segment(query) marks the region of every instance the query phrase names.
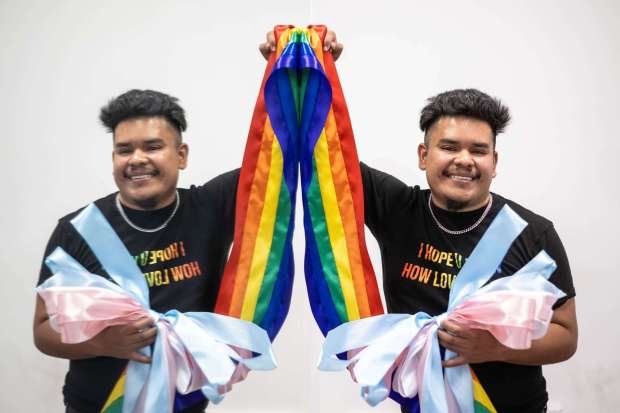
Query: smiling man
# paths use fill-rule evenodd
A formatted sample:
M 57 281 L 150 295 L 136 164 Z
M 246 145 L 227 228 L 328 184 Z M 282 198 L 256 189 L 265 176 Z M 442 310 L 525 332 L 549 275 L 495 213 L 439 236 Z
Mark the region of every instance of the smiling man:
M 187 144 L 181 142 L 181 134 L 163 117 L 142 117 L 120 121 L 114 129 L 113 172 L 115 182 L 119 189 L 119 198 L 124 205 L 134 209 L 156 209 L 171 204 L 176 198 L 176 184 L 178 177 L 178 171 L 185 168 L 187 164 L 188 149 Z
M 439 333 L 440 344 L 458 354 L 456 358 L 444 362 L 447 368 L 468 363 L 473 369 L 497 411 L 501 413 L 540 413 L 545 411 L 548 398 L 541 365 L 567 360 L 575 351 L 577 343 L 577 325 L 575 313 L 575 293 L 567 257 L 561 242 L 551 222 L 512 201 L 489 191 L 497 166 L 496 136 L 504 130 L 510 118 L 508 109 L 497 100 L 475 89 L 449 91 L 431 98 L 421 112 L 420 127 L 424 134 L 424 142 L 418 146 L 419 168 L 425 172 L 430 189 L 409 186 L 389 175 L 361 164 L 364 187 L 366 223 L 380 244 L 383 268 L 384 291 L 389 312 L 413 314 L 421 310 L 433 316 L 446 312 L 451 284 L 476 244 L 502 207 L 507 204 L 527 222 L 528 226 L 515 241 L 492 279 L 512 275 L 543 249 L 555 260 L 558 267 L 549 280 L 566 293 L 566 297 L 557 302 L 548 332 L 527 350 L 512 350 L 503 346 L 490 334 L 482 330 L 468 329 L 453 322 L 445 321 Z M 408 411 L 405 402 L 401 411 Z
M 151 90 L 130 90 L 112 100 L 100 110 L 100 121 L 113 136 L 112 166 L 114 179 L 119 191 L 94 201 L 136 261 L 148 284 L 151 308 L 160 313 L 173 309 L 181 311 L 213 311 L 222 274 L 233 238 L 236 193 L 239 169 L 227 172 L 200 186 L 192 186 L 188 189 L 177 188 L 179 172 L 187 167 L 189 149 L 182 136 L 187 127 L 184 110 L 173 96 Z M 92 339 L 80 344 L 66 344 L 61 342 L 59 334 L 52 328 L 43 300 L 37 295 L 33 329 L 35 346 L 45 354 L 71 360 L 63 389 L 67 413 L 120 412 L 118 389 L 122 389 L 123 372 L 129 359 L 149 364 L 149 359 L 137 351 L 153 343 L 157 330 L 149 317 L 131 324 L 108 327 Z M 90 272 L 109 278 L 96 256 L 70 222 L 82 209 L 60 219 L 48 243 L 44 257 L 48 256 L 56 247 L 61 247 Z M 197 391 L 187 396 L 176 396 L 174 412 L 191 413 L 203 412 L 207 403 Z M 335 32 L 327 31 L 324 50 L 337 59 L 343 46 L 336 41 Z M 274 49 L 274 36 L 271 30 L 267 35 L 267 41 L 258 47 L 266 59 Z M 53 275 L 43 262 L 39 277 L 39 285 Z
M 152 90 L 131 90 L 110 101 L 101 111 L 100 120 L 113 136 L 112 162 L 114 179 L 119 190 L 94 202 L 109 222 L 136 261 L 148 283 L 151 307 L 162 314 L 173 308 L 183 312 L 213 310 L 221 275 L 233 237 L 235 202 L 238 170 L 224 174 L 201 186 L 193 186 L 188 189 L 177 188 L 179 172 L 187 166 L 188 147 L 181 137 L 187 126 L 183 109 L 174 97 Z M 63 390 L 67 412 L 91 413 L 114 408 L 114 402 L 119 403 L 113 390 L 129 360 L 149 363 L 149 359 L 137 351 L 153 342 L 157 331 L 149 317 L 131 324 L 108 327 L 92 339 L 80 344 L 61 343 L 59 334 L 51 328 L 44 302 L 37 296 L 34 324 L 34 338 L 36 346 L 47 355 L 71 359 Z M 60 219 L 48 243 L 45 257 L 59 246 L 76 259 L 90 272 L 109 278 L 96 256 L 70 222 L 79 210 Z M 196 394 L 177 400 L 177 411 L 202 413 L 207 403 Z M 50 277 L 51 272 L 44 263 L 40 271 L 39 284 Z

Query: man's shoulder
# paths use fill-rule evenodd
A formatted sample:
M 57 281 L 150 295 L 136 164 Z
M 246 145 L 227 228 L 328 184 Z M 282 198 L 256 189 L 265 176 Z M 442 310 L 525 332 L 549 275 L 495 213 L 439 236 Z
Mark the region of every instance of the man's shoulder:
M 187 189 L 192 192 L 204 191 L 230 190 L 230 188 L 236 188 L 240 173 L 240 169 L 239 168 L 228 171 L 216 176 L 205 183 L 201 185 L 192 185 Z
M 201 185 L 192 185 L 187 189 L 180 190 L 191 200 L 201 207 L 207 205 L 211 206 L 215 203 L 225 209 L 234 208 L 234 203 L 236 198 L 237 186 L 239 179 L 240 169 L 235 169 L 221 174 Z
M 531 226 L 535 229 L 539 231 L 543 232 L 553 225 L 552 221 L 538 214 L 516 202 L 510 199 L 506 198 L 494 193 L 493 196 L 498 198 L 500 205 L 507 205 L 512 209 L 523 219 Z
M 96 200 L 88 204 L 82 206 L 76 210 L 65 215 L 58 220 L 59 225 L 64 225 L 69 224 L 71 220 L 79 214 L 85 208 L 93 202 L 104 214 L 114 205 L 114 199 L 116 192 L 107 195 Z
M 412 187 L 393 175 L 389 173 L 374 168 L 360 161 L 360 168 L 364 185 L 369 185 L 371 180 L 374 185 L 387 188 L 396 188 L 400 190 L 406 189 L 417 192 L 420 190 L 418 184 Z

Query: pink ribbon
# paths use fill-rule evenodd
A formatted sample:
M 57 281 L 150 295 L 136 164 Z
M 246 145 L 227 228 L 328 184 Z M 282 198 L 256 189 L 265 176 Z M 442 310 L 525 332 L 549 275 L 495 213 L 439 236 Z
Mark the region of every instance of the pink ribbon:
M 44 301 L 49 315 L 52 327 L 60 333 L 62 343 L 80 343 L 90 340 L 107 327 L 134 322 L 146 316 L 154 317 L 162 343 L 168 368 L 170 388 L 166 389 L 169 393 L 169 400 L 174 400 L 175 387 L 182 395 L 197 390 L 209 384 L 209 381 L 192 356 L 168 319 L 154 312 L 149 312 L 138 302 L 123 292 L 99 287 L 73 287 L 54 286 L 40 289 L 37 291 Z M 231 377 L 225 384 L 216 386 L 217 392 L 221 395 L 231 390 L 232 385 L 245 379 L 250 369 L 244 363 L 237 363 Z M 235 358 L 244 359 L 253 357 L 251 351 L 229 344 L 229 352 L 238 354 Z M 135 411 L 146 411 L 145 400 L 141 396 Z M 184 322 L 194 322 L 186 318 Z
M 425 364 L 430 352 L 431 344 L 444 317 L 467 328 L 487 330 L 503 345 L 513 349 L 526 349 L 531 347 L 531 342 L 545 335 L 553 315 L 552 306 L 557 300 L 557 295 L 546 292 L 500 291 L 484 292 L 478 293 L 455 307 L 453 311 L 431 319 L 418 332 L 400 357 L 393 364 L 395 371 L 392 384 L 393 389 L 405 397 L 413 397 L 423 388 Z M 447 396 L 449 412 L 459 412 L 458 408 L 447 386 Z

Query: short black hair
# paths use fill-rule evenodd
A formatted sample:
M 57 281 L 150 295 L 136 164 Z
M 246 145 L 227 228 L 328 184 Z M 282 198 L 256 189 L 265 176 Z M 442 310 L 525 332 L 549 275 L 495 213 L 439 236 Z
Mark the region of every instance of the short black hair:
M 419 125 L 421 130 L 425 133 L 425 143 L 427 143 L 427 135 L 430 128 L 443 116 L 464 116 L 478 119 L 487 123 L 490 127 L 493 133 L 493 143 L 495 146 L 495 139 L 498 134 L 504 131 L 511 118 L 508 107 L 502 104 L 500 100 L 492 97 L 476 89 L 457 89 L 441 93 L 428 99 L 427 105 L 423 108 L 421 112 Z
M 130 119 L 144 117 L 164 117 L 179 133 L 179 144 L 181 134 L 187 127 L 184 110 L 178 103 L 178 99 L 167 94 L 152 90 L 144 90 L 132 89 L 110 100 L 107 105 L 101 107 L 99 118 L 107 131 L 113 133 L 118 124 L 125 120 Z

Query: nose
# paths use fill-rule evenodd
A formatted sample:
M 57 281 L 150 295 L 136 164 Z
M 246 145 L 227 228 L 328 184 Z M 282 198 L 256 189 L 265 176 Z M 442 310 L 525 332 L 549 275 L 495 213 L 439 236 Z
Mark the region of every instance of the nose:
M 133 165 L 139 165 L 143 164 L 147 162 L 147 158 L 145 152 L 139 149 L 135 149 L 132 153 L 130 159 L 129 158 L 129 163 Z
M 464 149 L 458 152 L 457 152 L 455 157 L 454 162 L 456 165 L 464 167 L 469 167 L 467 168 L 474 166 L 474 163 L 473 158 L 468 150 Z

